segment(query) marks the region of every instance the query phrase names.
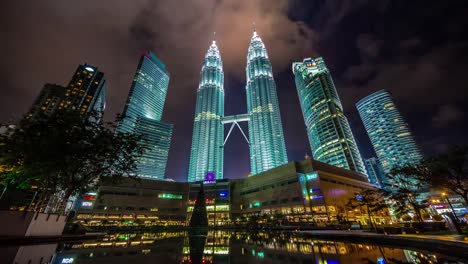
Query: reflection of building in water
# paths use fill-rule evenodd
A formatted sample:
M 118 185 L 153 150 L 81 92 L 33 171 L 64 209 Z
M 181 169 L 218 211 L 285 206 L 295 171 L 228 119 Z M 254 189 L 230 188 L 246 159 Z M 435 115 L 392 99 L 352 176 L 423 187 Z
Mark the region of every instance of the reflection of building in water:
M 167 261 L 167 263 L 177 263 L 181 257 L 181 250 L 183 246 L 185 232 L 163 232 L 161 233 L 148 233 L 132 234 L 118 233 L 106 236 L 102 239 L 98 240 L 66 244 L 64 249 L 58 252 L 53 261 L 54 264 L 71 263 L 87 263 L 111 263 L 116 264 L 123 263 L 142 263 L 155 260 L 157 259 Z
M 202 263 L 229 263 L 230 257 L 230 243 L 231 233 L 226 231 L 208 231 L 204 245 Z M 184 240 L 184 245 L 182 251 L 183 255 L 181 263 L 192 263 L 190 248 L 193 248 L 193 245 L 190 245 L 190 238 L 186 237 Z
M 378 262 L 379 260 L 392 259 L 407 262 L 403 250 L 399 249 L 386 248 L 372 245 L 357 244 L 353 244 L 342 242 L 326 241 L 286 235 L 273 235 L 266 233 L 259 233 L 255 235 L 249 234 L 240 235 L 236 237 L 236 242 L 232 242 L 231 255 L 237 255 L 237 263 L 302 263 L 335 264 L 342 263 L 390 263 L 388 262 Z
M 361 222 L 366 225 L 369 220 L 364 207 L 355 209 L 351 211 L 344 206 L 350 199 L 363 190 L 375 188 L 364 175 L 313 160 L 306 160 L 299 162 L 292 162 L 248 178 L 232 180 L 226 179 L 204 184 L 209 224 L 220 226 L 234 223 L 252 216 L 262 216 L 263 222 L 295 224 L 332 221 L 342 219 Z M 118 184 L 101 186 L 97 193 L 87 195 L 79 206 L 76 220 L 87 226 L 124 226 L 185 225 L 191 214 L 201 182 L 187 183 L 164 181 L 141 180 L 137 182 L 126 178 L 122 183 Z M 389 218 L 387 210 L 372 216 L 374 222 L 379 223 L 386 222 Z
M 215 221 L 217 226 L 225 225 L 230 223 L 230 208 L 231 204 L 230 197 L 230 184 L 229 180 L 217 180 L 216 182 L 208 183 L 204 183 L 204 189 L 209 225 L 213 225 Z M 190 188 L 189 197 L 187 203 L 187 220 L 190 219 L 201 184 L 200 182 L 189 184 Z
M 63 249 L 59 250 L 52 263 L 56 264 L 71 263 L 110 263 L 114 264 L 127 263 L 202 263 L 206 264 L 215 263 L 306 263 L 328 264 L 343 263 L 437 263 L 443 259 L 440 255 L 383 247 L 374 245 L 358 244 L 320 240 L 289 233 L 266 233 L 262 232 L 238 233 L 223 231 L 209 231 L 207 236 L 191 236 L 185 232 L 172 232 L 132 234 L 120 233 L 106 236 L 100 240 L 70 243 L 65 245 Z M 197 251 L 199 259 L 194 259 L 194 253 L 190 250 Z

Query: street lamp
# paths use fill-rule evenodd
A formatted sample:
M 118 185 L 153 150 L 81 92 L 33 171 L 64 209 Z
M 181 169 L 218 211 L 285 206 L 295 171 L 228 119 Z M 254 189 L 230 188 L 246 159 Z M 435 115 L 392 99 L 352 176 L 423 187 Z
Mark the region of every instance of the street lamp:
M 442 197 L 446 197 L 445 198 L 448 203 L 450 207 L 455 220 L 458 223 L 459 222 L 454 210 L 454 209 L 448 197 L 445 192 L 443 192 L 441 193 Z

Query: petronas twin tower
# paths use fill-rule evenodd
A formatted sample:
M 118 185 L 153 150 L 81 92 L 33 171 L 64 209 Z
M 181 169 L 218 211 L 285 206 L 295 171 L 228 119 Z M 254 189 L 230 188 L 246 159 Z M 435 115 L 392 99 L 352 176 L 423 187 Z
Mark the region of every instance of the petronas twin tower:
M 215 41 L 211 44 L 206 54 L 201 72 L 197 96 L 188 180 L 190 182 L 204 180 L 207 173 L 212 171 L 218 179 L 223 179 L 224 124 L 232 124 L 229 134 L 234 126 L 243 121 L 248 122 L 249 137 L 244 136 L 249 144 L 251 169 L 252 174 L 257 174 L 287 163 L 287 156 L 275 82 L 273 76 L 272 69 L 265 46 L 258 34 L 254 31 L 248 50 L 246 72 L 247 114 L 231 116 L 224 116 L 224 76 L 221 56 Z

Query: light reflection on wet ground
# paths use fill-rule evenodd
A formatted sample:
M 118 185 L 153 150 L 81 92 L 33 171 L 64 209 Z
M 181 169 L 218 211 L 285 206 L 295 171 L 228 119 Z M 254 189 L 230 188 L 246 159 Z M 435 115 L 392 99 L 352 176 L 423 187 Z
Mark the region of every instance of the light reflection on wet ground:
M 303 237 L 292 233 L 240 232 L 210 231 L 205 235 L 190 235 L 186 232 L 141 233 L 135 234 L 116 233 L 99 240 L 62 244 L 42 245 L 22 247 L 16 247 L 16 256 L 14 247 L 0 252 L 10 252 L 10 258 L 3 258 L 10 263 L 16 262 L 21 263 L 39 263 L 42 257 L 42 263 L 48 263 L 50 255 L 53 263 L 110 263 L 114 264 L 125 263 L 162 263 L 166 264 L 173 263 L 207 264 L 212 263 L 299 263 L 328 264 L 351 263 L 374 263 L 378 264 L 389 263 L 468 263 L 466 261 L 435 253 L 365 244 L 329 241 Z

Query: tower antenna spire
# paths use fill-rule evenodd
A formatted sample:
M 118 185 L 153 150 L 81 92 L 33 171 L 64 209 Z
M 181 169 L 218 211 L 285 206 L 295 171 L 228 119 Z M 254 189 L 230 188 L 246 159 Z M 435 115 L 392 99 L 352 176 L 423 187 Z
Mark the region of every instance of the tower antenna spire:
M 217 42 L 216 41 L 216 33 L 214 30 L 213 35 L 213 43 Z

